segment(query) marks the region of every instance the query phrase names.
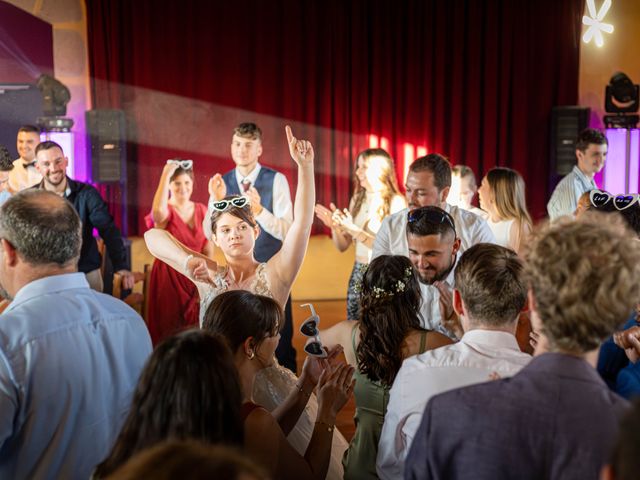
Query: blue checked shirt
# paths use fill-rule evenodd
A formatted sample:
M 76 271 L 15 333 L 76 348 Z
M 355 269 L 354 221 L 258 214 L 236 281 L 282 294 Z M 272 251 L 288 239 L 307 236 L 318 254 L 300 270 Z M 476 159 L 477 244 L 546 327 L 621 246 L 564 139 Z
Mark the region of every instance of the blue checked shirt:
M 571 172 L 564 177 L 557 185 L 547 205 L 547 209 L 550 219 L 553 220 L 559 217 L 567 215 L 573 215 L 577 207 L 577 203 L 580 196 L 586 192 L 597 188 L 594 180 L 587 177 L 576 165 Z

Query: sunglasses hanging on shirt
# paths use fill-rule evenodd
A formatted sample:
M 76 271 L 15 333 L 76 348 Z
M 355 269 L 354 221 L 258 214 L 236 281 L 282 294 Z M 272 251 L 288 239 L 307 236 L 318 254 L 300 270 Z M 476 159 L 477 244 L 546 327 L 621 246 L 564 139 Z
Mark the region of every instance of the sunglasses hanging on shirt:
M 167 164 L 173 164 L 177 165 L 183 169 L 188 170 L 193 168 L 193 160 L 189 159 L 182 160 L 180 159 L 169 159 L 168 161 L 167 159 Z
M 319 337 L 319 330 L 318 326 L 321 318 L 316 313 L 313 304 L 304 304 L 300 307 L 310 307 L 311 312 L 311 316 L 304 321 L 300 327 L 300 331 L 305 337 L 310 337 L 304 346 L 304 350 L 308 355 L 321 358 L 327 358 L 327 353 L 322 344 Z

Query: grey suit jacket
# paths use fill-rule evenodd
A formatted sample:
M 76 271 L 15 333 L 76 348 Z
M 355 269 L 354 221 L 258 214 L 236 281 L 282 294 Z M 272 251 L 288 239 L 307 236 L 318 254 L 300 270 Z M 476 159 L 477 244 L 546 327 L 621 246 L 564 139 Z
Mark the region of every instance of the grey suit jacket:
M 422 422 L 416 435 L 405 464 L 405 479 L 481 480 L 510 479 L 526 480 L 555 479 L 597 480 L 600 468 L 606 461 L 617 435 L 619 418 L 628 406 L 628 402 L 610 391 L 594 369 L 582 359 L 558 353 L 548 353 L 535 358 L 514 377 L 458 389 L 433 397 L 426 407 Z

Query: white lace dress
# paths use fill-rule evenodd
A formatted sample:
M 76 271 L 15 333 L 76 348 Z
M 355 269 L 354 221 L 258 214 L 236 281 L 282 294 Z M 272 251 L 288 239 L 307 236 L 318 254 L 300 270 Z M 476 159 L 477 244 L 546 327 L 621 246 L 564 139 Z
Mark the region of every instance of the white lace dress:
M 271 411 L 283 402 L 288 395 L 295 387 L 297 377 L 289 370 L 274 362 L 274 366 L 261 370 L 256 377 L 254 386 L 253 399 L 256 403 Z M 314 428 L 318 406 L 316 396 L 312 394 L 296 425 L 287 437 L 289 442 L 300 455 L 304 455 L 310 440 Z M 333 438 L 330 464 L 326 479 L 341 480 L 343 475 L 342 459 L 345 451 L 348 447 L 348 443 L 339 431 L 335 429 Z M 217 274 L 215 279 L 216 287 L 207 285 L 200 304 L 200 325 L 202 326 L 204 315 L 209 305 L 218 294 L 234 289 L 226 279 L 227 275 L 227 269 L 221 269 Z M 245 288 L 255 294 L 273 297 L 270 290 L 266 273 L 267 264 L 263 263 L 258 266 L 253 282 Z

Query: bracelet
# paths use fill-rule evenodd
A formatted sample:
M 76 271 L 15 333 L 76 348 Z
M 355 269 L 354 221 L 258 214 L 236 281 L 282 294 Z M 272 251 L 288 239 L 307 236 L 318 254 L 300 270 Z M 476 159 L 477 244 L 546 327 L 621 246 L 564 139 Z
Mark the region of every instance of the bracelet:
M 311 392 L 308 392 L 310 393 L 305 392 L 301 385 L 300 386 L 297 382 L 295 385 L 296 387 L 300 392 L 301 393 L 307 397 L 310 397 L 313 390 L 313 388 Z
M 324 427 L 326 427 L 326 431 L 330 433 L 333 433 L 335 426 L 336 425 L 334 425 L 319 421 L 316 421 L 315 423 L 316 425 L 320 425 Z
M 189 254 L 184 261 L 183 265 L 183 269 L 187 276 L 191 278 L 191 274 L 188 270 L 188 263 L 194 256 L 193 254 Z

